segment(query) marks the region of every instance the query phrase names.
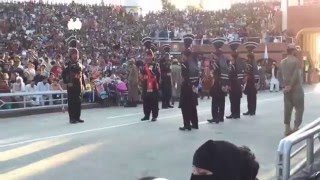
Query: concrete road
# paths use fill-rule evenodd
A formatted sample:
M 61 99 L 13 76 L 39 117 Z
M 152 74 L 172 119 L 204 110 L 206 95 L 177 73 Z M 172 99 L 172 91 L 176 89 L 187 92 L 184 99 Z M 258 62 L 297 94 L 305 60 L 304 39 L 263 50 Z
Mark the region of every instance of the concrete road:
M 253 117 L 243 117 L 239 120 L 226 120 L 225 123 L 219 125 L 205 123 L 211 116 L 210 108 L 211 100 L 200 100 L 199 110 L 200 129 L 189 132 L 182 132 L 177 129 L 182 125 L 181 111 L 177 108 L 160 111 L 158 122 L 139 122 L 142 117 L 142 106 L 135 108 L 111 107 L 113 108 L 84 110 L 81 117 L 87 121 L 83 124 L 69 125 L 67 113 L 56 113 L 15 118 L 0 119 L 0 180 L 14 179 L 51 180 L 61 179 L 66 180 L 86 180 L 90 179 L 101 180 L 134 180 L 144 176 L 151 175 L 167 178 L 171 180 L 188 180 L 192 169 L 192 158 L 195 150 L 208 139 L 229 141 L 238 145 L 248 145 L 255 154 L 260 164 L 259 177 L 263 180 L 274 179 L 275 171 L 276 150 L 279 142 L 283 135 L 283 93 L 271 93 L 267 92 L 258 94 L 258 102 L 257 115 Z M 315 87 L 306 87 L 304 125 L 320 116 L 320 94 L 313 89 L 320 89 Z M 242 112 L 246 112 L 246 99 L 242 98 Z M 229 115 L 229 100 L 227 99 L 226 115 Z

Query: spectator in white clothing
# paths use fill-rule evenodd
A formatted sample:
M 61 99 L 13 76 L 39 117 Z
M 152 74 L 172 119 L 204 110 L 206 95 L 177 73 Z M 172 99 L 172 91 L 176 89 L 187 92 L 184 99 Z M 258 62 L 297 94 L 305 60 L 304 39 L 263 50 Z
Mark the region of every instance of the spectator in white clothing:
M 17 82 L 13 83 L 12 88 L 12 93 L 17 93 L 26 91 L 25 90 L 25 83 L 24 83 L 22 78 L 19 75 L 16 79 L 16 81 Z M 23 97 L 21 96 L 14 96 L 13 98 L 15 102 L 21 102 L 23 101 Z M 23 104 L 22 103 L 18 103 L 18 107 L 23 107 Z
M 279 81 L 277 77 L 278 71 L 278 69 L 275 62 L 273 62 L 271 72 L 272 77 L 271 75 L 270 86 L 270 92 L 273 92 L 275 88 L 276 93 L 277 92 L 279 91 Z
M 22 77 L 18 76 L 16 79 L 16 81 L 17 82 L 13 83 L 12 88 L 12 92 L 15 93 L 20 92 L 24 92 L 25 90 L 25 83 L 23 81 Z
M 35 81 L 33 80 L 31 80 L 30 84 L 27 84 L 25 90 L 26 88 L 26 92 L 29 93 L 33 93 L 37 92 L 37 86 L 35 85 Z M 39 102 L 35 101 L 37 100 L 37 96 L 35 95 L 30 95 L 32 96 L 28 96 L 26 97 L 29 102 L 28 104 L 34 106 L 39 105 Z
M 39 92 L 43 92 L 50 91 L 50 86 L 48 82 L 48 78 L 46 77 L 42 80 L 44 81 L 38 82 L 37 87 L 37 91 Z M 49 99 L 49 96 L 47 95 L 40 95 L 38 96 L 37 97 L 37 102 L 41 102 L 39 103 L 43 106 L 45 103 L 45 101 Z

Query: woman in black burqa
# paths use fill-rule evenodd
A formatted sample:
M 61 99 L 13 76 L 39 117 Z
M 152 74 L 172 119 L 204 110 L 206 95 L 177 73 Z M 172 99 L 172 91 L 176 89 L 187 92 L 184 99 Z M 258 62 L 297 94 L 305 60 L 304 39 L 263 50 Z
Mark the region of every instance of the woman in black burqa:
M 238 147 L 228 142 L 222 141 L 217 141 L 209 140 L 198 148 L 195 153 L 193 159 L 193 163 L 194 169 L 191 176 L 191 180 L 255 180 L 259 169 L 259 165 L 250 149 L 247 147 Z

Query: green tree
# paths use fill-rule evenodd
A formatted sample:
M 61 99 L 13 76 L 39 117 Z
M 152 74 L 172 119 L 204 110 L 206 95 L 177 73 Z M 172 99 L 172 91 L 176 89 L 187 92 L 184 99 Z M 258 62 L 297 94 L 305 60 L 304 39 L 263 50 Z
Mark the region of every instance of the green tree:
M 176 7 L 172 4 L 169 2 L 167 1 L 169 0 L 161 0 L 162 2 L 163 10 L 166 11 L 175 11 L 176 9 Z

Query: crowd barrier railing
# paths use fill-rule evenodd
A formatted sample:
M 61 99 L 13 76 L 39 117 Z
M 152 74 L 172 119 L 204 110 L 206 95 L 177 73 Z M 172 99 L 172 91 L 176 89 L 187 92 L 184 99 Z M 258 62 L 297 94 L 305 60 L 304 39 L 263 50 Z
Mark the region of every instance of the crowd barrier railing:
M 320 140 L 320 118 L 319 118 L 289 136 L 282 139 L 279 144 L 277 152 L 276 176 L 276 180 L 288 180 L 290 177 L 298 172 L 307 165 L 311 165 L 314 161 L 315 155 L 320 149 L 320 147 L 315 147 L 315 142 L 317 139 Z M 298 154 L 304 150 L 306 150 L 306 154 L 305 158 L 296 165 L 291 167 L 291 160 Z M 294 152 L 293 150 L 293 146 L 296 146 L 302 142 L 306 142 L 298 147 Z
M 290 37 L 278 36 L 269 36 L 268 39 L 278 39 L 279 41 L 279 43 L 285 43 L 290 44 L 294 43 L 294 38 Z M 157 43 L 172 43 L 183 42 L 183 40 L 181 39 L 173 38 L 175 39 L 165 38 L 153 38 L 153 40 Z M 266 41 L 259 37 L 247 37 L 243 38 L 239 38 L 240 41 L 244 43 L 250 41 L 252 41 L 258 43 L 264 42 Z M 194 39 L 194 41 L 193 43 L 197 45 L 210 44 L 214 38 L 203 38 L 201 39 Z M 273 42 L 267 42 L 270 43 L 275 43 Z
M 54 91 L 34 92 L 30 92 L 8 93 L 0 93 L 0 112 L 6 112 L 30 109 L 41 109 L 53 107 L 63 107 L 67 106 L 67 91 L 65 90 L 63 91 Z M 93 93 L 91 91 L 87 93 Z

